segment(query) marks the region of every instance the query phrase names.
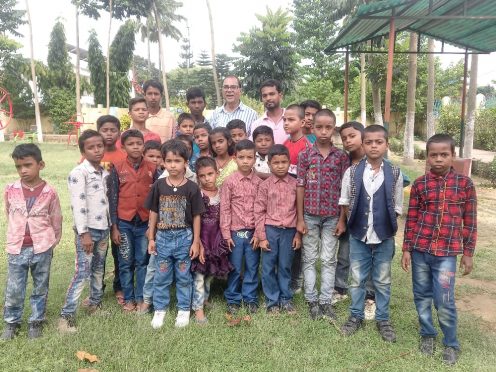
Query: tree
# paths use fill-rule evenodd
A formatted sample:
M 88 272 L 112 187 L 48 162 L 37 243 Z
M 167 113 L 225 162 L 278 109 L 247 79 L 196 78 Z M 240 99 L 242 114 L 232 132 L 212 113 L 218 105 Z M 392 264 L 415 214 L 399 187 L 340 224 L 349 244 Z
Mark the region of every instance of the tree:
M 21 45 L 7 36 L 9 34 L 16 37 L 21 37 L 22 35 L 17 31 L 21 25 L 26 23 L 23 18 L 25 12 L 21 10 L 15 9 L 16 4 L 16 0 L 3 0 L 0 10 L 0 67 L 3 60 L 11 54 L 21 47 Z
M 148 60 L 138 55 L 134 55 L 134 60 L 133 60 L 135 75 L 136 81 L 137 79 L 138 84 L 142 85 L 146 80 L 151 79 L 160 79 L 161 74 L 157 67 L 152 63 L 148 67 Z
M 470 159 L 472 158 L 472 154 L 474 139 L 474 133 L 476 114 L 476 104 L 478 69 L 478 55 L 473 53 L 471 57 L 470 80 L 469 89 L 468 93 L 467 110 L 463 148 L 463 157 Z
M 209 21 L 210 26 L 211 46 L 212 67 L 212 71 L 215 88 L 217 101 L 217 105 L 221 105 L 222 102 L 221 97 L 217 72 L 216 69 L 216 60 L 215 47 L 214 26 L 213 21 L 212 12 L 209 0 L 206 0 L 206 3 L 208 11 Z
M 92 86 L 95 104 L 104 104 L 106 101 L 106 73 L 105 68 L 106 62 L 95 30 L 91 30 L 88 42 L 88 65 L 90 72 L 90 82 Z
M 55 24 L 51 32 L 48 48 L 47 65 L 48 63 L 48 88 L 57 87 L 63 89 L 73 89 L 75 81 L 73 71 L 66 44 L 65 28 L 60 19 L 58 19 Z
M 184 69 L 188 69 L 194 67 L 194 62 L 192 61 L 193 57 L 193 52 L 192 54 L 190 40 L 187 38 L 183 38 L 181 44 L 181 52 L 179 56 L 181 57 L 181 62 L 179 63 L 179 67 Z
M 212 69 L 212 62 L 209 55 L 206 51 L 202 50 L 196 62 L 198 67 L 191 73 L 194 75 L 191 79 L 192 84 L 202 86 L 204 91 L 205 95 L 209 97 L 207 102 L 214 103 L 216 94 L 213 78 Z
M 232 73 L 233 63 L 235 59 L 234 57 L 231 57 L 225 54 L 217 54 L 216 57 L 216 69 L 219 82 L 222 82 L 225 78 L 227 76 L 231 74 Z
M 428 82 L 427 95 L 427 118 L 426 122 L 427 130 L 426 129 L 427 139 L 428 139 L 435 134 L 435 129 L 434 106 L 434 97 L 435 75 L 435 58 L 433 53 L 434 51 L 434 39 L 430 38 L 428 40 L 428 51 L 432 54 L 428 54 L 428 74 L 427 78 Z
M 410 34 L 410 41 L 409 48 L 410 54 L 408 55 L 409 63 L 407 94 L 407 105 L 406 122 L 404 136 L 404 146 L 403 161 L 405 164 L 409 164 L 413 163 L 414 155 L 414 135 L 415 113 L 416 109 L 415 104 L 416 82 L 417 78 L 417 41 L 418 35 L 412 31 Z

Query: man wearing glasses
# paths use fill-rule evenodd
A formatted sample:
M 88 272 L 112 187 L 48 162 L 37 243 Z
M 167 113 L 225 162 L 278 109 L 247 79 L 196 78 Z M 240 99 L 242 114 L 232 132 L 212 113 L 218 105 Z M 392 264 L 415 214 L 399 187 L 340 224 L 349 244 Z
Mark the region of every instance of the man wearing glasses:
M 230 75 L 223 80 L 222 93 L 224 101 L 224 105 L 216 108 L 211 116 L 210 123 L 213 128 L 220 127 L 225 127 L 227 123 L 234 119 L 238 119 L 245 122 L 248 136 L 251 134 L 251 125 L 258 117 L 257 112 L 251 108 L 245 105 L 240 101 L 241 91 L 241 87 L 239 79 L 236 76 Z

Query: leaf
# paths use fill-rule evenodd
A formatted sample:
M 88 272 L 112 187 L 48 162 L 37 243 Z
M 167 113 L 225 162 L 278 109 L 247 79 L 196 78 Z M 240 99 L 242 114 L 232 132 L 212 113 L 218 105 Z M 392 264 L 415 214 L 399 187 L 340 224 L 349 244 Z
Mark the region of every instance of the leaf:
M 76 356 L 78 359 L 82 361 L 86 360 L 92 363 L 99 362 L 99 360 L 97 356 L 84 351 L 77 351 Z
M 78 369 L 78 372 L 100 372 L 96 369 L 90 368 L 81 368 L 83 369 Z

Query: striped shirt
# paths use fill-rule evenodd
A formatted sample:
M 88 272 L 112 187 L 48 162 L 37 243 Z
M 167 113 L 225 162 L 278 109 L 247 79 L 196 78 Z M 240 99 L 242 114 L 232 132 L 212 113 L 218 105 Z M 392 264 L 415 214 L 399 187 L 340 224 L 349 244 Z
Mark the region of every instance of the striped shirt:
M 231 120 L 238 119 L 243 121 L 246 125 L 247 133 L 249 137 L 251 133 L 251 126 L 254 121 L 258 119 L 258 115 L 256 111 L 240 102 L 238 107 L 234 111 L 230 112 L 226 111 L 224 105 L 219 107 L 215 109 L 209 121 L 212 127 L 212 128 L 221 127 L 225 127 Z

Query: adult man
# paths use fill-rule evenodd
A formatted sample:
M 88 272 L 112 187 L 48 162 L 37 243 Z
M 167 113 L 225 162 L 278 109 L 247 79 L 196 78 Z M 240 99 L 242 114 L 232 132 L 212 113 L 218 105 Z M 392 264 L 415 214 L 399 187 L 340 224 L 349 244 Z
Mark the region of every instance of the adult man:
M 161 108 L 161 103 L 164 90 L 163 84 L 156 80 L 148 80 L 143 84 L 143 89 L 149 113 L 149 117 L 146 121 L 146 128 L 160 135 L 162 143 L 172 138 L 173 138 L 173 132 L 175 124 L 174 116 L 168 111 Z
M 268 79 L 261 84 L 260 91 L 262 101 L 266 110 L 262 117 L 255 121 L 252 125 L 252 131 L 262 125 L 269 126 L 273 131 L 275 144 L 283 144 L 288 137 L 284 129 L 283 118 L 284 110 L 281 106 L 282 96 L 283 98 L 281 84 L 278 80 Z
M 241 91 L 241 87 L 239 79 L 236 76 L 230 75 L 223 80 L 222 92 L 225 104 L 215 109 L 210 119 L 210 123 L 213 128 L 226 126 L 228 122 L 234 119 L 239 119 L 245 122 L 248 136 L 251 134 L 251 124 L 259 117 L 255 110 L 245 105 L 240 101 Z
M 189 110 L 195 121 L 195 125 L 198 124 L 209 124 L 205 117 L 203 116 L 203 112 L 206 106 L 205 94 L 201 88 L 196 87 L 192 87 L 187 90 L 186 95 L 186 103 Z

